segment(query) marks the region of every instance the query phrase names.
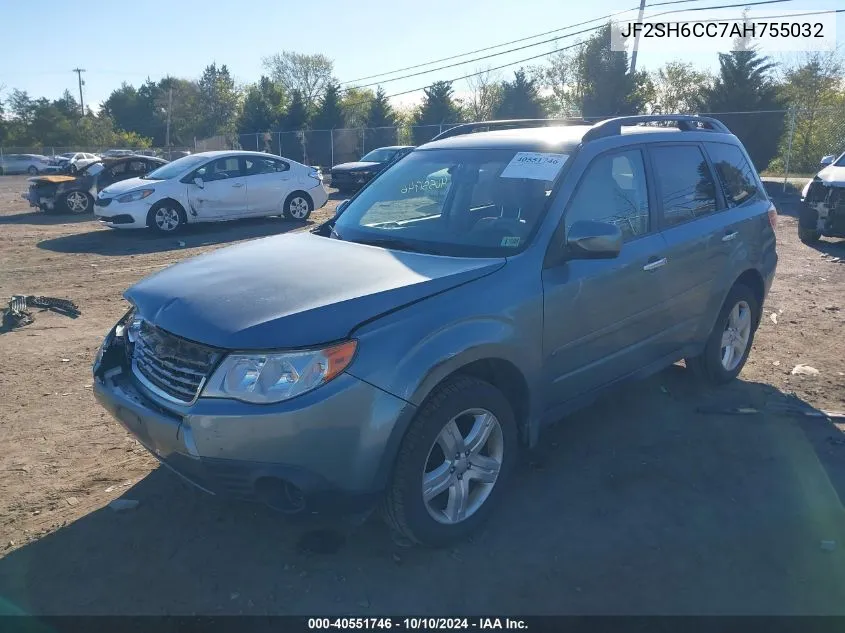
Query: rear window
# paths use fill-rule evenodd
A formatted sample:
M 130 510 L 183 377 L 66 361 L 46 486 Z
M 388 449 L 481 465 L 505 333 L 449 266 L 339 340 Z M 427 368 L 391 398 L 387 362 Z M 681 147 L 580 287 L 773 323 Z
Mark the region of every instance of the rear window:
M 737 146 L 721 143 L 705 143 L 707 151 L 710 156 L 723 189 L 729 206 L 738 206 L 750 200 L 758 198 L 760 193 L 753 169 Z

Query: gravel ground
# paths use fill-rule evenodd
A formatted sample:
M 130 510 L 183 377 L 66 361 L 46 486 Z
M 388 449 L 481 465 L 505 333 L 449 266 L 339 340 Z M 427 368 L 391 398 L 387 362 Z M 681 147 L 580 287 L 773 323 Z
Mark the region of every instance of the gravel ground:
M 0 177 L 0 299 L 19 293 L 70 297 L 83 312 L 77 320 L 39 312 L 33 324 L 0 336 L 0 597 L 9 609 L 40 614 L 524 613 L 845 614 L 845 427 L 826 419 L 789 415 L 776 407 L 800 400 L 818 409 L 845 411 L 845 242 L 825 241 L 813 249 L 797 241 L 794 199 L 781 204 L 778 272 L 748 365 L 737 382 L 721 389 L 700 389 L 680 365 L 642 382 L 617 388 L 591 407 L 564 420 L 545 435 L 540 448 L 525 457 L 494 520 L 471 541 L 449 550 L 406 549 L 395 543 L 376 517 L 332 522 L 290 522 L 260 507 L 224 502 L 192 490 L 158 464 L 93 402 L 89 364 L 100 339 L 127 307 L 120 293 L 135 281 L 176 261 L 243 240 L 307 227 L 273 219 L 200 226 L 175 239 L 105 230 L 86 217 L 48 216 L 32 212 L 19 197 L 25 178 Z M 702 414 L 701 405 L 757 407 L 756 415 Z M 140 501 L 138 509 L 116 514 L 106 504 L 119 497 Z M 302 549 L 318 528 L 322 531 L 322 554 Z M 793 376 L 789 371 L 800 362 L 820 370 L 816 376 Z M 312 220 L 328 217 L 335 199 Z

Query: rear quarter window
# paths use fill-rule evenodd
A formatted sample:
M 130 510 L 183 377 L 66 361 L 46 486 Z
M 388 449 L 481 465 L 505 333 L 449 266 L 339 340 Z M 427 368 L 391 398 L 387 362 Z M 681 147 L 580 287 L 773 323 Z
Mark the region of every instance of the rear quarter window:
M 728 144 L 707 142 L 705 146 L 713 164 L 729 206 L 738 206 L 751 200 L 760 199 L 762 193 L 759 188 L 754 170 L 748 162 L 739 147 Z

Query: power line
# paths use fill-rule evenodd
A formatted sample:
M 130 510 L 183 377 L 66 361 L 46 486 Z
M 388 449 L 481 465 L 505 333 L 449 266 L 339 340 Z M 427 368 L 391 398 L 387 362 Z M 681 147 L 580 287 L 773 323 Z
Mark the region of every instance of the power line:
M 637 10 L 638 5 L 628 9 L 622 10 L 599 17 L 536 34 L 478 49 L 414 65 L 342 82 L 341 85 L 353 83 L 415 69 L 453 59 L 491 50 L 505 46 L 533 39 L 554 33 L 599 21 L 603 21 L 618 15 Z M 653 4 L 649 5 L 653 7 L 668 5 L 684 4 L 703 1 L 701 0 L 670 0 Z
M 547 56 L 551 53 L 546 52 L 541 54 L 515 61 L 496 67 L 475 72 L 462 76 L 440 81 L 446 81 L 451 83 L 489 72 L 501 69 L 543 57 Z M 799 17 L 813 15 L 818 15 L 828 13 L 834 13 L 838 14 L 845 13 L 845 9 L 831 9 L 827 10 L 812 11 L 797 13 L 762 16 L 755 19 L 773 19 L 781 17 Z M 431 83 L 427 85 L 413 89 L 387 95 L 386 98 L 391 98 L 420 91 L 430 87 Z M 717 18 L 719 19 L 699 20 L 690 21 L 697 23 L 704 23 L 718 21 L 737 21 L 745 18 Z M 586 42 L 576 42 L 553 52 L 561 52 L 575 47 L 584 45 Z M 717 7 L 705 7 L 702 9 L 713 8 L 728 8 L 740 6 L 748 6 L 748 3 L 742 4 L 725 5 Z M 769 1 L 756 4 L 770 4 L 774 2 L 791 1 L 789 0 L 767 0 Z M 350 105 L 356 105 L 367 102 L 363 101 Z
M 346 88 L 347 92 L 353 89 L 365 88 L 392 82 L 472 63 L 545 44 L 604 28 L 603 24 L 545 40 L 471 59 L 398 77 L 387 79 L 377 82 Z M 648 19 L 670 14 L 717 9 L 744 7 L 792 2 L 797 0 L 759 0 L 755 2 L 736 3 L 703 7 L 694 7 L 687 9 L 678 9 L 662 12 L 648 16 Z M 664 2 L 660 5 L 685 3 L 698 0 L 672 0 L 668 2 Z M 599 20 L 604 20 L 616 14 L 611 14 L 607 16 L 603 16 L 580 24 L 583 24 Z M 557 30 L 562 30 L 566 28 L 572 28 L 578 25 L 571 25 Z M 500 45 L 489 48 L 496 48 Z

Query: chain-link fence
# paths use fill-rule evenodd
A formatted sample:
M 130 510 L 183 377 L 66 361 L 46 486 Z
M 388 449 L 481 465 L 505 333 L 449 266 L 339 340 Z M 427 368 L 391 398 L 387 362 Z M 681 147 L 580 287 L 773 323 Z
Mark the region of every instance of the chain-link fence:
M 717 118 L 727 125 L 743 142 L 758 170 L 766 176 L 786 179 L 810 176 L 818 170 L 822 156 L 845 152 L 845 103 L 838 107 L 825 107 L 812 110 L 798 108 L 766 111 L 700 113 Z M 360 160 L 368 151 L 388 145 L 422 145 L 456 123 L 438 125 L 371 128 L 348 128 L 275 132 L 260 132 L 195 140 L 193 147 L 138 149 L 139 152 L 170 159 L 177 158 L 187 152 L 235 149 L 266 152 L 283 156 L 302 163 L 322 167 L 326 173 L 333 165 Z M 7 148 L 0 148 L 0 154 L 41 154 L 49 156 L 78 151 L 100 153 L 109 148 L 97 147 L 49 147 Z
M 17 147 L 0 147 L 0 158 L 23 154 L 43 156 L 51 158 L 65 154 L 71 154 L 81 152 L 101 155 L 115 148 L 103 146 L 86 146 L 39 146 Z M 141 155 L 153 156 L 171 160 L 195 151 L 194 147 L 171 146 L 173 147 L 143 148 L 118 148 L 122 150 L 128 150 Z

